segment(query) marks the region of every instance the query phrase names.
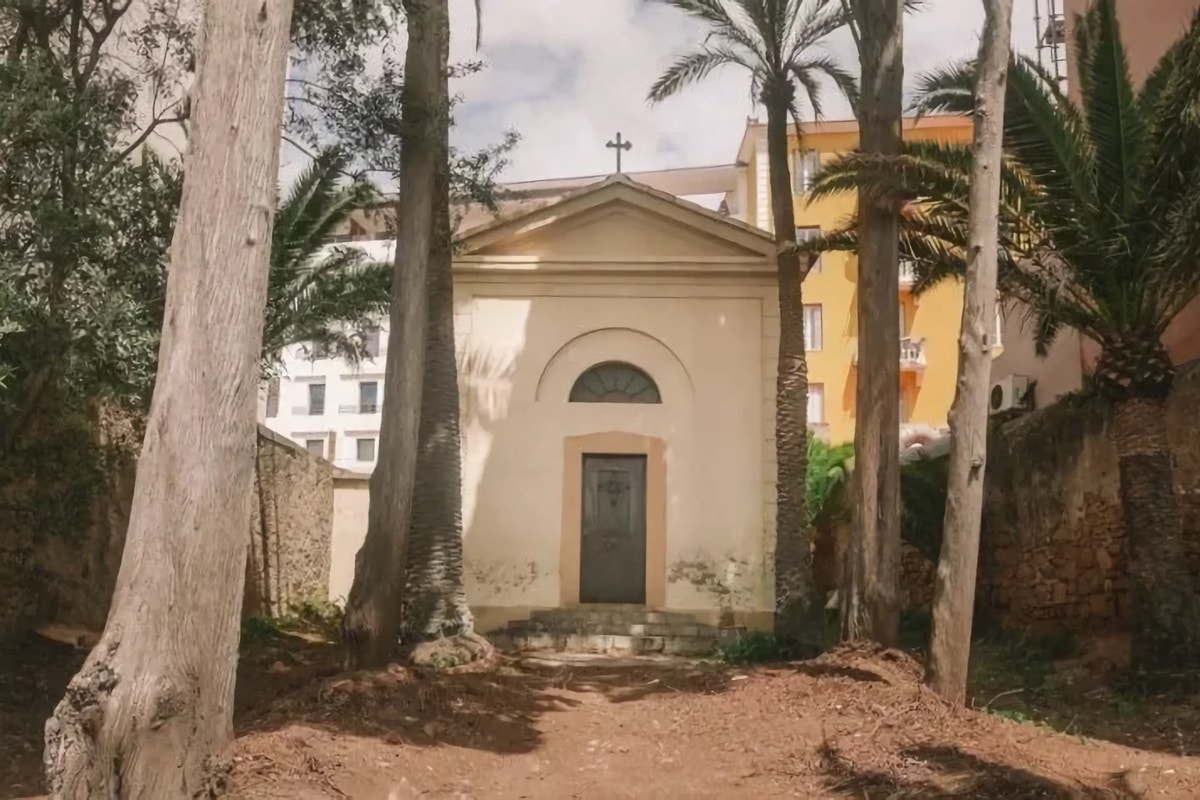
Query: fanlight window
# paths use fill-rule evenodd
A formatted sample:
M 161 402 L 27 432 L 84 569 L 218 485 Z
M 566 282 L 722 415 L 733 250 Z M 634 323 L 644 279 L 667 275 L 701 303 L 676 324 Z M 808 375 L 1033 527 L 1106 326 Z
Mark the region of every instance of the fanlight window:
M 652 378 L 638 367 L 622 362 L 608 362 L 594 365 L 579 376 L 569 393 L 569 403 L 613 403 L 658 404 L 662 402 L 659 390 Z

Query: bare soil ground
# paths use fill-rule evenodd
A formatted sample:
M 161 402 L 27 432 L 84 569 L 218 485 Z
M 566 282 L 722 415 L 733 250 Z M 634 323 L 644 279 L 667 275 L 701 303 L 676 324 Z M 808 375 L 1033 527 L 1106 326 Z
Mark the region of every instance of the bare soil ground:
M 737 668 L 708 663 L 589 659 L 507 660 L 487 673 L 445 674 L 394 667 L 381 673 L 340 675 L 337 649 L 319 640 L 271 635 L 255 641 L 242 659 L 238 691 L 238 742 L 230 792 L 237 798 L 535 799 L 708 798 L 850 798 L 872 800 L 915 798 L 1200 798 L 1200 759 L 1187 756 L 1200 745 L 1195 704 L 1156 707 L 1152 698 L 1117 715 L 1108 700 L 1071 699 L 1075 719 L 1054 726 L 1017 721 L 1024 712 L 951 711 L 920 687 L 920 666 L 907 654 L 842 648 L 815 660 L 767 668 Z M 40 793 L 41 724 L 85 653 L 70 646 L 34 638 L 0 657 L 0 797 L 32 797 Z M 1092 732 L 1103 729 L 1126 744 L 1103 741 Z M 1026 694 L 1023 686 L 1000 701 Z

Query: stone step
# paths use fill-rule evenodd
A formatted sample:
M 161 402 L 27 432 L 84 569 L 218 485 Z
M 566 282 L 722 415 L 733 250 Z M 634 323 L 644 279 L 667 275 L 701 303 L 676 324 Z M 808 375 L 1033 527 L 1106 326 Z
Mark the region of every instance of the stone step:
M 680 625 L 703 626 L 693 615 L 687 613 L 656 611 L 634 606 L 591 606 L 584 608 L 533 610 L 528 621 L 522 621 L 516 625 L 535 625 L 542 629 L 567 630 L 587 630 L 597 626 L 605 626 L 623 628 L 636 625 L 649 626 Z
M 602 635 L 636 637 L 679 636 L 716 639 L 719 635 L 719 630 L 714 627 L 694 622 L 648 623 L 627 623 L 610 621 L 602 619 L 587 621 L 549 621 L 529 620 L 509 622 L 508 631 L 515 634 L 526 633 L 547 633 L 567 635 Z
M 492 643 L 501 650 L 539 650 L 584 653 L 602 653 L 626 655 L 649 655 L 654 654 L 688 656 L 699 656 L 708 655 L 716 651 L 717 637 L 703 636 L 639 636 L 550 632 L 526 632 L 510 631 L 491 636 Z

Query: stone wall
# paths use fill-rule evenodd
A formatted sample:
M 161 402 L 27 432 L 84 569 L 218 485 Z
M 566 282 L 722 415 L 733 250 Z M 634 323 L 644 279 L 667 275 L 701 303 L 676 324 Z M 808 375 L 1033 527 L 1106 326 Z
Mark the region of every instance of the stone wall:
M 259 430 L 254 491 L 248 528 L 249 550 L 244 615 L 282 615 L 293 604 L 306 600 L 328 599 L 331 541 L 333 521 L 333 467 L 329 462 L 311 455 L 302 447 L 260 425 Z
M 1126 545 L 1118 493 L 1118 464 L 1110 433 L 1111 416 L 1103 400 L 1066 401 L 994 428 L 989 447 L 978 598 L 980 612 L 1006 628 L 1017 629 L 1107 632 L 1126 628 L 1131 621 Z M 1193 574 L 1200 574 L 1200 414 L 1200 361 L 1183 366 L 1169 404 L 1167 419 L 1175 464 L 1176 489 L 1182 504 L 1186 541 L 1191 543 Z
M 69 431 L 81 448 L 95 445 L 107 451 L 111 469 L 94 482 L 60 477 L 53 486 L 35 486 L 33 481 L 9 481 L 0 488 L 0 596 L 0 641 L 49 623 L 91 630 L 103 628 L 120 564 L 133 496 L 136 464 L 132 456 L 139 444 L 129 420 L 93 419 Z M 245 529 L 249 549 L 244 614 L 284 613 L 291 602 L 328 597 L 331 537 L 333 522 L 333 466 L 309 454 L 303 448 L 260 426 L 251 514 Z M 64 521 L 62 508 L 71 506 L 79 499 L 81 512 Z

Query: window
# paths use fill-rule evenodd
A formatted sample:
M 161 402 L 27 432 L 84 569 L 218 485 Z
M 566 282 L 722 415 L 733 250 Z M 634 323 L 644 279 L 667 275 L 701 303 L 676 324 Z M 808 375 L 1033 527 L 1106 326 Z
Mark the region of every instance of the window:
M 796 241 L 800 243 L 813 241 L 821 236 L 822 232 L 819 226 L 796 227 Z M 817 252 L 816 257 L 811 268 L 810 272 L 819 272 L 821 268 L 821 254 Z
M 308 415 L 319 416 L 324 415 L 325 411 L 325 383 L 312 383 L 308 385 Z
M 622 362 L 605 362 L 592 367 L 580 375 L 570 391 L 569 403 L 613 403 L 658 404 L 662 402 L 658 387 L 650 376 L 636 366 Z
M 274 418 L 278 416 L 279 411 L 280 389 L 280 381 L 278 377 L 273 377 L 268 381 L 265 408 L 265 418 Z
M 823 384 L 809 384 L 808 390 L 807 413 L 807 420 L 809 425 L 822 424 L 825 422 L 824 408 L 824 389 Z
M 318 457 L 324 457 L 324 439 L 305 439 L 305 449 L 311 454 Z
M 359 413 L 368 414 L 373 414 L 378 412 L 378 383 L 373 381 L 359 383 Z
M 810 149 L 803 151 L 796 151 L 794 158 L 795 194 L 805 194 L 811 189 L 814 177 L 820 167 L 820 159 L 818 151 Z
M 376 440 L 373 438 L 358 438 L 356 441 L 356 460 L 360 462 L 371 462 L 375 461 L 376 455 Z
M 803 305 L 803 318 L 805 342 L 805 350 L 810 351 L 818 351 L 823 349 L 823 318 L 822 307 L 819 303 L 814 305 Z
M 371 326 L 362 332 L 364 353 L 367 358 L 376 358 L 380 355 L 381 335 L 381 329 L 377 326 Z
M 328 358 L 330 354 L 329 348 L 325 343 L 313 342 L 308 346 L 309 358 L 312 360 L 316 360 Z

